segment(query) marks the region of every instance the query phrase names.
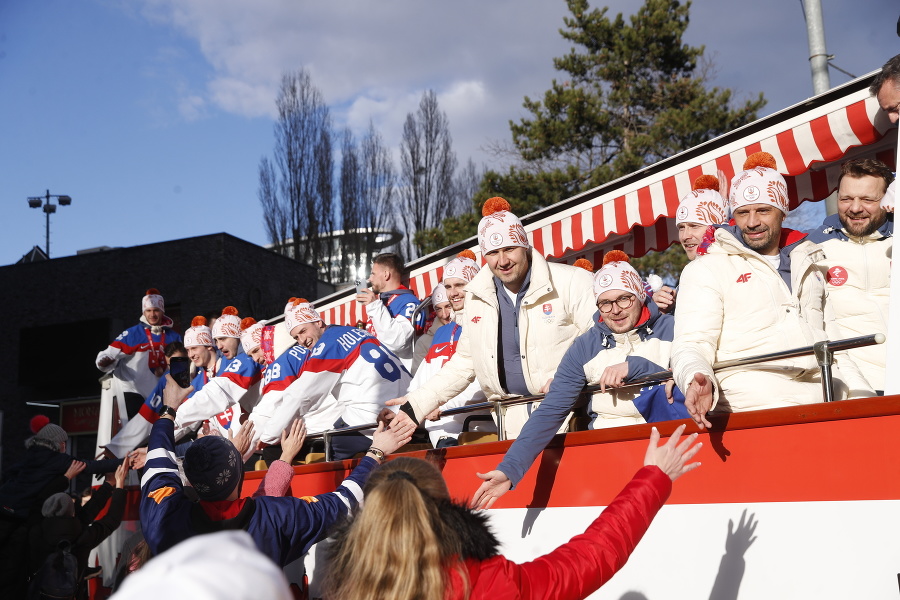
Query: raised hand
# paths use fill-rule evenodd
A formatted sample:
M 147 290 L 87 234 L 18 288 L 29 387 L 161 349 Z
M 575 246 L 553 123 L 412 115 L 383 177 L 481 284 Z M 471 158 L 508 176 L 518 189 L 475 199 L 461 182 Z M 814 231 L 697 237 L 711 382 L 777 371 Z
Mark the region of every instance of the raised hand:
M 379 423 L 377 428 L 373 436 L 372 447 L 381 450 L 386 455 L 391 454 L 410 441 L 416 429 L 416 425 L 407 416 L 407 421 L 398 423 L 396 420 L 392 422 L 389 428 L 385 428 L 384 423 Z
M 682 475 L 700 466 L 700 462 L 688 463 L 702 447 L 702 443 L 694 444 L 698 434 L 694 433 L 687 437 L 679 444 L 680 439 L 687 425 L 680 425 L 670 437 L 665 444 L 659 446 L 660 434 L 656 427 L 652 428 L 648 448 L 645 455 L 644 466 L 658 466 L 673 482 Z
M 115 488 L 122 489 L 129 470 L 129 461 L 126 457 L 122 462 L 116 470 L 115 473 Z
M 254 422 L 249 420 L 242 424 L 239 431 L 235 436 L 230 428 L 228 431 L 228 438 L 243 457 L 249 449 L 253 438 Z
M 294 420 L 290 427 L 282 432 L 281 441 L 282 454 L 279 459 L 290 464 L 294 459 L 301 449 L 305 440 L 306 434 L 306 428 L 304 420 L 301 418 Z
M 67 479 L 72 480 L 86 468 L 86 464 L 83 462 L 77 460 L 73 460 L 70 464 L 64 475 Z

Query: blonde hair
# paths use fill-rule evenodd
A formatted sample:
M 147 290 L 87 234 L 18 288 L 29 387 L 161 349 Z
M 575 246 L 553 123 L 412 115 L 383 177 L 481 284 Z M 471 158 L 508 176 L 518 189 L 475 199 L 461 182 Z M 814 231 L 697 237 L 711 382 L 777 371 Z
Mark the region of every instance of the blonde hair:
M 445 597 L 448 567 L 458 570 L 468 592 L 468 580 L 459 561 L 460 547 L 459 535 L 443 524 L 440 514 L 440 504 L 449 501 L 449 492 L 441 474 L 433 465 L 423 460 L 398 456 L 374 472 L 365 487 L 365 505 L 342 534 L 332 549 L 325 581 L 325 597 L 344 600 L 362 599 L 383 600 L 430 600 Z

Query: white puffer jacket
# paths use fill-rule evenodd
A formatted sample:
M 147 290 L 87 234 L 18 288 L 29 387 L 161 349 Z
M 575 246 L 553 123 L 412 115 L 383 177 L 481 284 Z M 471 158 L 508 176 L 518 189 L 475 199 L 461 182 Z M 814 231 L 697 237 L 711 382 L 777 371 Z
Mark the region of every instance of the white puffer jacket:
M 826 338 L 824 328 L 824 280 L 816 264 L 825 255 L 819 246 L 803 239 L 804 234 L 783 229 L 783 247 L 789 248 L 791 289 L 787 286 L 780 273 L 762 256 L 747 248 L 727 228 L 716 228 L 714 241 L 703 255 L 686 266 L 681 275 L 671 362 L 675 381 L 681 390 L 686 390 L 695 373 L 702 373 L 714 382 L 716 403 L 723 392 L 730 409 L 735 411 L 822 401 L 821 385 L 817 382 L 818 366 L 813 356 L 786 359 L 712 373 L 712 365 L 716 362 L 775 352 L 811 345 Z M 852 365 L 848 365 L 852 373 L 847 381 L 835 365 L 833 369 L 836 398 L 846 397 L 848 385 L 853 395 L 872 394 L 871 390 Z
M 827 296 L 825 308 L 825 326 L 829 339 L 834 340 L 887 332 L 890 288 L 890 265 L 892 254 L 893 221 L 889 220 L 877 231 L 864 238 L 850 236 L 843 230 L 838 215 L 832 215 L 818 228 L 810 233 L 810 239 L 820 244 L 826 256 L 819 264 L 824 277 Z M 869 384 L 876 390 L 884 390 L 886 346 L 882 344 L 851 350 L 849 354 Z
M 523 372 L 529 392 L 536 395 L 553 375 L 565 352 L 577 336 L 591 329 L 595 308 L 591 274 L 580 268 L 550 263 L 533 251 L 530 286 L 521 303 L 519 322 Z M 407 396 L 419 423 L 431 411 L 463 392 L 476 377 L 489 401 L 508 396 L 501 387 L 498 370 L 499 308 L 492 272 L 484 267 L 465 288 L 466 295 L 462 336 L 455 354 L 436 375 Z M 508 409 L 506 416 L 507 435 L 511 438 L 517 436 L 530 411 L 525 406 Z

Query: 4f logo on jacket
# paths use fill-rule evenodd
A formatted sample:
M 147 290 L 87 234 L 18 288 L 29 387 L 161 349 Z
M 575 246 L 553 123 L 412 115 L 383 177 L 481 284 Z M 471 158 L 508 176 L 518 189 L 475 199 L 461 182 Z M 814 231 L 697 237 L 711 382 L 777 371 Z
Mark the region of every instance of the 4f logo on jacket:
M 476 316 L 471 319 L 471 321 L 474 323 L 478 323 L 481 319 L 481 317 L 480 316 Z
M 744 283 L 748 282 L 751 277 L 751 273 L 746 273 L 739 276 L 736 281 L 738 283 Z

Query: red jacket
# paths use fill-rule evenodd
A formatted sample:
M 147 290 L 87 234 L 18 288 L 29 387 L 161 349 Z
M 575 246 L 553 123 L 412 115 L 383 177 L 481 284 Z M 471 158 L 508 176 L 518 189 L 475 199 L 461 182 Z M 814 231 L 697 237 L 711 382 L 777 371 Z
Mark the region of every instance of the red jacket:
M 468 571 L 470 600 L 500 600 L 516 598 L 582 599 L 602 586 L 623 566 L 671 492 L 672 481 L 657 466 L 642 468 L 584 533 L 575 537 L 552 552 L 528 563 L 517 564 L 501 556 L 496 556 L 483 560 L 468 559 L 464 563 Z M 463 583 L 459 574 L 451 569 L 449 576 L 450 588 L 447 599 L 457 600 L 465 597 Z

